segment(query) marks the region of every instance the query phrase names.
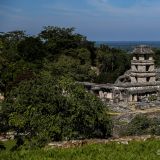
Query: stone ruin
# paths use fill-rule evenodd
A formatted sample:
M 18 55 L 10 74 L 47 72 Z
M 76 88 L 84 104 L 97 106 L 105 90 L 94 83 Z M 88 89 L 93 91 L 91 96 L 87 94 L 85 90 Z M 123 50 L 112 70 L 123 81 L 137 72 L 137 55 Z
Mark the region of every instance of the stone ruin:
M 122 104 L 136 103 L 140 102 L 141 104 L 146 103 L 144 104 L 149 103 L 154 101 L 159 102 L 159 107 L 160 105 L 160 69 L 156 69 L 155 66 L 153 57 L 154 53 L 152 49 L 149 47 L 145 45 L 140 45 L 135 48 L 132 52 L 133 58 L 131 61 L 131 69 L 127 71 L 123 75 L 118 78 L 114 84 L 97 84 L 93 83 L 83 82 L 82 83 L 86 88 L 89 91 L 93 93 L 99 97 L 102 101 L 107 102 L 111 104 L 119 104 L 124 103 Z

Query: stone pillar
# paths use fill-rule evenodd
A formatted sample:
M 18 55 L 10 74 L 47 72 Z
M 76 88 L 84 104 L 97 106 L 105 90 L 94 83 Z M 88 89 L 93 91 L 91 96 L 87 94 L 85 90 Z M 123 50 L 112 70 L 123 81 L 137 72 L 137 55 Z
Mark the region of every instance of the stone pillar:
M 123 100 L 122 93 L 120 91 L 120 100 Z
M 137 71 L 137 69 L 135 65 L 132 65 L 131 67 L 132 71 Z
M 137 81 L 135 77 L 131 77 L 131 83 L 137 83 Z
M 139 60 L 144 60 L 144 55 L 140 55 L 139 58 Z
M 104 94 L 103 91 L 99 91 L 99 95 L 100 99 L 103 99 L 104 98 Z
M 137 60 L 136 56 L 133 56 L 133 60 Z
M 137 102 L 138 98 L 137 95 L 134 95 L 134 102 Z
M 149 70 L 150 71 L 154 71 L 155 67 L 154 65 L 150 65 Z
M 150 81 L 148 82 L 155 82 L 156 81 L 156 77 L 150 77 Z
M 132 95 L 129 95 L 128 101 L 131 102 L 133 101 Z

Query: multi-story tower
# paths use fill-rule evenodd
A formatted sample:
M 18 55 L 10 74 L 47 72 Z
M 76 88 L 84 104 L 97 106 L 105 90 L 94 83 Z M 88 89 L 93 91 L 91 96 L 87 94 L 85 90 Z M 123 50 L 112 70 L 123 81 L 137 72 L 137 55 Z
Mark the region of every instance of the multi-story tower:
M 103 101 L 108 101 L 112 103 L 120 104 L 124 107 L 126 103 L 129 107 L 128 103 L 131 103 L 142 102 L 142 108 L 145 103 L 150 103 L 151 101 L 158 100 L 160 101 L 160 81 L 157 77 L 157 71 L 155 70 L 155 66 L 153 57 L 154 53 L 150 47 L 145 45 L 140 45 L 133 50 L 132 55 L 133 53 L 133 58 L 131 61 L 131 68 L 130 70 L 125 72 L 124 75 L 120 76 L 114 84 L 97 84 L 85 83 L 85 86 L 90 89 L 94 93 L 100 97 Z
M 134 49 L 132 53 L 133 53 L 133 60 L 131 62 L 131 83 L 151 83 L 155 82 L 156 78 L 155 68 L 154 64 L 153 55 L 154 53 L 150 47 L 144 45 L 140 45 Z

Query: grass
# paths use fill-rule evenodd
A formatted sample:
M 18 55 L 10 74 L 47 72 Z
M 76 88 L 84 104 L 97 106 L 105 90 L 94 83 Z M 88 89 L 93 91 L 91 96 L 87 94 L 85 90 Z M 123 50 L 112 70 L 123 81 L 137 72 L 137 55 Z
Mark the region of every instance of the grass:
M 11 150 L 13 146 L 15 146 L 16 143 L 15 140 L 10 140 L 3 142 L 3 143 L 6 149 L 6 151 L 10 151 Z
M 160 141 L 158 140 L 148 140 L 144 142 L 137 142 L 133 141 L 128 144 L 129 145 L 123 144 L 119 144 L 115 143 L 87 145 L 79 148 L 61 149 L 46 149 L 28 150 L 24 150 L 16 151 L 12 152 L 7 150 L 5 151 L 1 151 L 0 156 L 0 160 L 156 160 L 160 159 Z

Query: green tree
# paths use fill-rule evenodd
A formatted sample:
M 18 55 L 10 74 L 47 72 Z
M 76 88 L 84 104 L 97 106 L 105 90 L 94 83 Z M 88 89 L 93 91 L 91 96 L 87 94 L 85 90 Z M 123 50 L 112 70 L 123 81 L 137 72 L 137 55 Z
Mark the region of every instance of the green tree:
M 97 67 L 99 68 L 100 72 L 99 76 L 97 77 L 95 81 L 99 83 L 114 83 L 117 78 L 121 75 L 127 70 L 130 69 L 130 61 L 131 55 L 127 54 L 128 53 L 123 52 L 120 50 L 112 48 L 107 47 L 109 46 L 101 45 L 97 50 L 97 58 L 96 56 Z
M 157 50 L 156 48 L 154 57 L 155 61 L 155 65 L 158 67 L 160 67 L 160 50 L 158 48 Z
M 15 61 L 19 60 L 19 54 L 18 56 L 17 46 L 19 43 L 20 42 L 26 38 L 28 36 L 25 33 L 25 31 L 21 31 L 17 30 L 15 31 L 8 32 L 4 33 L 1 33 L 0 39 L 1 39 L 3 46 L 1 53 L 1 55 L 2 55 L 7 58 L 11 63 L 11 61 Z
M 89 138 L 98 137 L 105 138 L 111 135 L 111 122 L 108 117 L 105 108 L 100 100 L 93 95 L 86 92 L 84 88 L 80 85 L 74 82 L 68 78 L 64 78 L 57 80 L 52 78 L 49 72 L 43 72 L 42 77 L 36 79 L 21 83 L 19 86 L 12 90 L 6 99 L 3 104 L 3 112 L 9 111 L 8 118 L 8 122 L 11 128 L 17 132 L 17 135 L 24 135 L 24 142 L 29 144 L 30 147 L 37 146 L 42 146 L 48 141 L 55 140 L 59 140 L 83 138 Z
M 17 46 L 20 57 L 26 61 L 32 62 L 36 62 L 38 59 L 38 61 L 42 60 L 42 59 L 45 55 L 44 47 L 42 42 L 41 42 L 39 38 L 29 37 L 25 39 L 18 44 L 18 46 Z
M 44 43 L 49 57 L 52 58 L 54 58 L 54 56 L 59 54 L 64 51 L 63 50 L 67 49 L 76 48 L 86 39 L 82 35 L 74 33 L 74 28 L 63 28 L 51 26 L 47 26 L 49 27 L 44 27 L 44 28 L 39 35 L 39 36 Z
M 8 92 L 13 88 L 11 87 L 13 87 L 19 83 L 24 80 L 31 79 L 33 78 L 37 71 L 37 67 L 38 65 L 31 63 L 27 62 L 22 59 L 18 61 L 9 63 L 9 61 L 3 59 L 4 63 L 0 65 L 1 68 L 0 69 L 1 77 L 0 75 L 1 85 L 1 91 L 6 94 Z

